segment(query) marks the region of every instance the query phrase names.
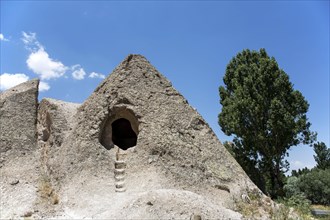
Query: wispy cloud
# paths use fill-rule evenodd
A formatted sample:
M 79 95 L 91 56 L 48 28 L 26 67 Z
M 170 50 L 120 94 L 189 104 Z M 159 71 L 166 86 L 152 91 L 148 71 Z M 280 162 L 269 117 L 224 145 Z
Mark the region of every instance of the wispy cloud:
M 0 90 L 6 90 L 19 84 L 24 82 L 28 81 L 29 77 L 26 75 L 22 73 L 18 73 L 12 74 L 8 73 L 4 73 L 0 75 Z
M 20 84 L 25 82 L 29 80 L 29 76 L 25 75 L 27 74 L 20 73 L 16 73 L 12 74 L 8 73 L 4 73 L 0 75 L 0 89 L 1 91 L 6 90 Z M 39 84 L 39 91 L 41 92 L 46 91 L 50 89 L 50 87 L 48 83 L 41 81 Z
M 72 71 L 73 70 L 72 74 L 73 78 L 77 80 L 81 80 L 85 78 L 86 73 L 82 67 L 78 64 L 71 67 Z
M 105 77 L 105 75 L 100 73 L 93 72 L 89 74 L 89 78 L 97 78 L 104 79 Z
M 0 41 L 9 41 L 9 39 L 5 38 L 3 34 L 1 32 L 0 35 Z
M 36 51 L 40 49 L 44 49 L 44 48 L 37 39 L 36 34 L 37 33 L 31 33 L 22 32 L 22 36 L 21 40 L 22 40 L 25 46 L 25 48 L 29 50 L 30 51 Z

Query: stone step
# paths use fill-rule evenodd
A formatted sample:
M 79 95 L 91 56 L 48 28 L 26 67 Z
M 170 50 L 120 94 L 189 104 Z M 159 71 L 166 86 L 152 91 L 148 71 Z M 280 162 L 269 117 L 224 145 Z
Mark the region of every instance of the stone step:
M 116 176 L 115 177 L 115 181 L 124 181 L 125 180 L 125 176 L 123 175 L 118 175 Z
M 124 192 L 126 191 L 125 182 L 125 173 L 126 163 L 123 159 L 125 158 L 126 154 L 117 154 L 116 157 L 117 160 L 115 162 L 114 179 L 115 177 L 115 191 L 118 192 Z
M 124 161 L 115 161 L 115 169 L 125 169 L 126 167 L 126 162 Z
M 123 182 L 116 182 L 115 185 L 116 188 L 125 188 L 125 183 Z
M 118 192 L 125 192 L 126 190 L 125 186 L 124 188 L 115 188 L 115 191 Z
M 125 173 L 125 169 L 115 169 L 114 173 L 115 175 L 116 176 L 121 174 L 124 175 Z

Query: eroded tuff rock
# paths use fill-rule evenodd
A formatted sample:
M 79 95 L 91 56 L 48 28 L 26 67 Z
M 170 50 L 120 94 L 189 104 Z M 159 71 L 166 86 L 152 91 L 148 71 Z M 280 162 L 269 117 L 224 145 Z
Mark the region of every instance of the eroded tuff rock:
M 6 157 L 13 154 L 16 156 L 21 156 L 29 152 L 36 150 L 36 129 L 37 109 L 38 103 L 37 99 L 38 95 L 38 88 L 39 80 L 35 79 L 21 84 L 6 91 L 0 93 L 0 120 L 1 122 L 0 127 L 1 131 L 0 140 L 0 148 L 1 156 Z
M 196 207 L 200 207 L 199 211 L 206 218 L 217 218 L 221 212 L 226 217 L 240 218 L 240 214 L 231 210 L 234 206 L 233 196 L 239 198 L 241 194 L 256 188 L 242 169 L 222 145 L 209 126 L 204 120 L 172 86 L 170 82 L 163 76 L 143 57 L 139 55 L 130 55 L 108 76 L 85 102 L 78 108 L 77 112 L 73 117 L 72 129 L 63 140 L 61 147 L 60 165 L 52 174 L 52 179 L 57 179 L 60 184 L 53 183 L 61 201 L 59 212 L 61 217 L 71 216 L 77 218 L 87 217 L 108 218 L 158 218 L 162 216 L 168 218 L 188 218 L 193 214 Z M 152 197 L 160 197 L 154 202 L 138 203 Z M 155 207 L 162 207 L 163 212 L 155 211 Z M 172 198 L 175 207 L 168 203 Z M 82 207 L 91 207 L 82 212 Z M 140 204 L 132 207 L 131 203 Z M 56 144 L 52 148 L 60 146 Z
M 37 103 L 39 80 L 35 79 L 24 83 L 5 91 L 0 94 L 0 150 L 1 156 L 0 167 L 0 185 L 1 189 L 0 202 L 0 218 L 16 218 L 33 209 L 35 198 L 36 200 L 37 183 L 39 176 L 39 171 L 38 166 L 39 162 L 37 150 L 37 134 L 36 130 L 38 101 Z
M 239 165 L 223 146 L 205 121 L 172 86 L 170 82 L 153 67 L 142 55 L 130 55 L 98 86 L 90 97 L 81 105 L 50 99 L 41 100 L 38 111 L 38 145 L 40 172 L 40 178 L 34 208 L 39 211 L 33 213 L 33 217 L 50 218 L 59 218 L 138 219 L 178 218 L 182 219 L 199 218 L 230 218 L 239 219 L 243 216 L 237 211 L 238 203 L 248 203 L 244 201 L 252 191 L 261 202 L 267 199 L 251 181 Z M 256 212 L 261 213 L 260 218 L 265 218 L 268 207 L 261 206 Z

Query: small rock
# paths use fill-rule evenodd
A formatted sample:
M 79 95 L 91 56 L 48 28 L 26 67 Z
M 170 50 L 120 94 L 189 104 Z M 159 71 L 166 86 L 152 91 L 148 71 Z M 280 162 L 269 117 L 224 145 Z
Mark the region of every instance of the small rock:
M 25 213 L 24 214 L 24 215 L 20 217 L 30 217 L 34 214 L 33 213 L 32 211 L 29 211 Z
M 152 206 L 154 204 L 150 201 L 148 201 L 147 204 L 148 205 Z
M 251 202 L 251 200 L 247 194 L 242 194 L 242 200 L 245 202 L 250 204 Z

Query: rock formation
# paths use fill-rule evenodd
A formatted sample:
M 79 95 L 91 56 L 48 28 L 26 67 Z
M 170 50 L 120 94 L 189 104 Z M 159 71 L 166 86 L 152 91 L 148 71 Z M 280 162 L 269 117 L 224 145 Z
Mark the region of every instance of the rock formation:
M 36 136 L 37 106 L 38 108 L 38 88 L 39 80 L 35 79 L 17 86 L 0 94 L 0 105 L 1 133 L 0 152 L 6 157 L 11 155 L 20 156 L 35 150 L 37 141 Z
M 24 214 L 26 210 L 33 210 L 34 200 L 38 197 L 36 196 L 39 169 L 38 168 L 39 164 L 37 148 L 37 134 L 36 129 L 38 100 L 37 102 L 39 80 L 35 79 L 12 88 L 0 94 L 0 152 L 1 156 L 0 161 L 0 185 L 1 189 L 0 204 L 0 218 L 11 217 L 12 213 Z
M 90 97 L 81 105 L 43 98 L 38 109 L 38 133 L 39 173 L 38 192 L 35 199 L 35 206 L 32 215 L 37 217 L 119 219 L 141 219 L 178 218 L 182 219 L 215 218 L 241 218 L 242 216 L 237 210 L 237 201 L 241 201 L 242 195 L 248 196 L 252 191 L 262 199 L 266 198 L 252 182 L 234 159 L 223 146 L 205 121 L 172 86 L 170 82 L 163 76 L 141 55 L 130 55 L 98 86 Z M 10 121 L 5 121 L 5 126 L 12 125 Z M 259 211 L 265 214 L 265 209 Z M 18 138 L 15 142 L 22 142 Z M 9 144 L 10 148 L 17 148 Z M 30 146 L 33 150 L 36 145 Z M 36 108 L 32 111 L 35 115 Z

